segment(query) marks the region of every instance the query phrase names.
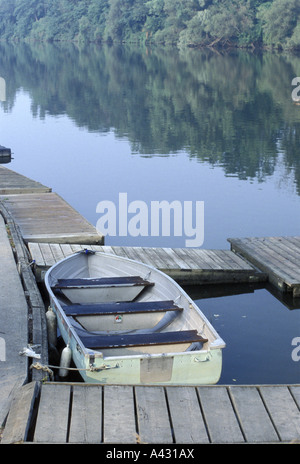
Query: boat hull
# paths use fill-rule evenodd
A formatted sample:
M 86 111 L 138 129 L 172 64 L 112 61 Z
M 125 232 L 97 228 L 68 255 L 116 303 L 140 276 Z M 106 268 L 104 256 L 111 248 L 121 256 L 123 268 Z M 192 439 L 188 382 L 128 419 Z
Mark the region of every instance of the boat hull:
M 85 383 L 145 385 L 199 385 L 214 384 L 218 382 L 222 371 L 222 350 L 225 345 L 223 341 L 210 325 L 201 312 L 203 326 L 209 329 L 209 342 L 203 344 L 201 349 L 182 351 L 179 345 L 174 345 L 174 349 L 161 346 L 149 352 L 143 352 L 138 348 L 122 351 L 112 348 L 108 350 L 93 350 L 85 347 L 80 337 L 70 322 L 70 318 L 65 315 L 61 303 L 51 289 L 51 269 L 46 273 L 45 281 L 50 297 L 50 304 L 57 317 L 58 328 L 65 343 L 71 348 L 73 361 Z M 179 291 L 190 307 L 195 304 L 174 281 L 164 274 L 151 267 L 143 265 L 146 269 L 153 271 L 154 281 L 158 272 L 158 278 L 166 279 L 164 286 L 174 285 L 174 290 Z M 59 276 L 61 271 L 57 268 Z

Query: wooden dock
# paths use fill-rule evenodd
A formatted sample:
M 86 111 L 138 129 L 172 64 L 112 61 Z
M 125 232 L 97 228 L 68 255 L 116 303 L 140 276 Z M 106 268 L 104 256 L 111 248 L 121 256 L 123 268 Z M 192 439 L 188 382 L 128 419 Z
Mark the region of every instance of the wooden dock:
M 15 194 L 43 193 L 51 192 L 51 188 L 47 187 L 40 183 L 28 178 L 9 169 L 3 166 L 0 166 L 0 195 Z
M 251 263 L 263 272 L 267 274 L 269 282 L 283 292 L 291 292 L 295 298 L 300 297 L 300 236 L 295 237 L 270 237 L 234 239 L 228 239 L 231 245 L 231 250 Z
M 0 200 L 4 208 L 13 216 L 14 220 L 20 229 L 24 241 L 38 242 L 65 243 L 73 243 L 104 244 L 104 239 L 103 235 L 99 234 L 96 228 L 91 224 L 87 220 L 56 193 L 52 192 L 52 189 L 23 175 L 17 173 L 5 167 L 0 166 Z
M 173 444 L 270 443 L 300 443 L 300 385 L 234 386 L 197 386 L 193 387 L 129 386 L 90 385 L 78 383 L 44 383 L 33 382 L 22 387 L 14 399 L 3 435 L 2 443 L 30 442 L 39 443 L 134 444 Z
M 87 248 L 97 251 L 114 254 L 142 262 L 153 266 L 161 270 L 182 284 L 236 283 L 260 282 L 266 280 L 266 275 L 258 271 L 250 264 L 229 250 L 208 250 L 185 248 L 166 248 L 126 247 L 108 246 L 65 244 L 33 243 L 29 242 L 28 245 L 32 258 L 35 262 L 35 272 L 37 280 L 41 282 L 47 269 L 60 260 L 76 252 Z
M 103 236 L 99 234 L 95 227 L 92 225 L 57 194 L 52 193 L 41 193 L 23 194 L 7 195 L 1 198 L 4 205 L 11 213 L 19 227 L 25 242 L 77 243 L 98 244 L 103 243 Z

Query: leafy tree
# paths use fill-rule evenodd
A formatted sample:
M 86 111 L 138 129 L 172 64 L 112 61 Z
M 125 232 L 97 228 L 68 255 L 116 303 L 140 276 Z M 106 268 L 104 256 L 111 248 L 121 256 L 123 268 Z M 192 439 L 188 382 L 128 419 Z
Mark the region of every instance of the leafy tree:
M 106 18 L 109 6 L 109 0 L 91 0 L 91 1 L 88 7 L 87 17 L 89 22 L 90 32 L 90 39 L 98 42 L 103 40 L 104 30 L 105 28 Z
M 181 47 L 189 45 L 194 46 L 255 46 L 259 45 L 286 48 L 300 48 L 300 0 L 147 0 L 0 0 L 0 39 L 24 40 L 31 39 L 43 41 L 70 41 L 153 42 L 178 45 Z
M 28 1 L 20 0 L 16 0 L 14 11 L 14 15 L 17 25 L 15 33 L 15 37 L 22 38 L 27 35 L 30 31 L 34 23 L 36 22 L 46 14 L 48 4 L 48 0 L 26 0 Z
M 300 22 L 300 5 L 299 0 L 285 0 L 284 2 L 280 0 L 274 0 L 273 2 L 269 2 L 264 4 L 259 8 L 258 17 L 262 22 L 263 38 L 263 44 L 284 48 L 290 41 L 290 39 L 295 32 L 294 40 L 298 41 L 298 30 L 295 31 L 299 19 Z
M 164 7 L 164 0 L 151 0 L 146 2 L 147 14 L 146 23 L 145 21 L 144 29 L 146 32 L 146 40 L 151 39 L 153 35 L 159 30 L 163 30 L 165 22 L 167 16 Z
M 109 10 L 107 16 L 105 32 L 104 37 L 108 40 L 118 42 L 134 39 L 138 41 L 141 36 L 146 19 L 147 8 L 144 0 L 109 0 Z
M 298 18 L 298 21 L 296 26 L 293 31 L 293 33 L 289 41 L 288 42 L 290 48 L 300 49 L 300 18 Z

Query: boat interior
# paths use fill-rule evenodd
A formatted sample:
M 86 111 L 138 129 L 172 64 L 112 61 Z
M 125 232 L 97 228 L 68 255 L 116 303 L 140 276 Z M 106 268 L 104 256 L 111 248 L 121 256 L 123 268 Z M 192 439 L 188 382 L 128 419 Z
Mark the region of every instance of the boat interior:
M 51 289 L 65 315 L 86 348 L 102 352 L 107 356 L 118 354 L 139 353 L 162 353 L 200 350 L 209 339 L 199 334 L 203 328 L 203 320 L 193 313 L 191 302 L 179 291 L 180 287 L 172 287 L 168 279 L 165 283 L 164 278 L 151 272 L 145 275 L 145 269 L 141 268 L 141 275 L 133 274 L 134 269 L 114 269 L 115 275 L 108 274 L 97 277 L 101 273 L 98 267 L 90 277 L 75 276 L 68 277 L 61 275 L 52 280 Z M 195 324 L 187 324 L 187 320 L 194 320 Z M 186 312 L 192 313 L 192 317 L 187 317 Z

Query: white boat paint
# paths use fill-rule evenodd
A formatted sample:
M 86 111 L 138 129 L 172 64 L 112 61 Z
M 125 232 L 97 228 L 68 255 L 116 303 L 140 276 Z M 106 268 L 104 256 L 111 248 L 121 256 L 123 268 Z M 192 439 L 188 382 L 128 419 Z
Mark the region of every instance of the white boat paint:
M 224 342 L 198 307 L 176 282 L 168 276 L 155 268 L 133 260 L 106 253 L 97 252 L 89 253 L 80 252 L 63 259 L 47 271 L 45 278 L 45 283 L 50 296 L 51 306 L 57 316 L 58 326 L 65 343 L 70 346 L 74 362 L 86 383 L 169 385 L 212 384 L 219 382 L 222 366 L 222 350 L 225 346 Z M 115 277 L 139 276 L 155 284 L 133 296 L 137 302 L 172 300 L 182 309 L 173 311 L 138 313 L 113 314 L 81 316 L 74 318 L 66 315 L 63 308 L 63 298 L 52 291 L 59 279 L 89 279 Z M 182 331 L 194 329 L 207 341 L 203 343 L 184 343 L 138 346 L 106 347 L 101 349 L 88 349 L 79 336 L 89 330 L 93 334 L 137 334 L 166 333 L 170 331 Z M 87 302 L 93 304 L 111 301 L 127 301 L 132 299 L 131 287 L 123 287 L 119 293 L 105 291 L 105 297 L 94 289 L 76 289 L 73 295 L 68 294 L 74 304 Z M 93 297 L 86 297 L 87 290 L 92 290 Z

